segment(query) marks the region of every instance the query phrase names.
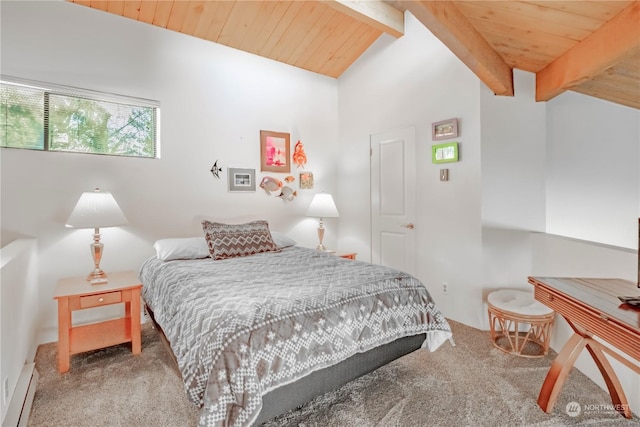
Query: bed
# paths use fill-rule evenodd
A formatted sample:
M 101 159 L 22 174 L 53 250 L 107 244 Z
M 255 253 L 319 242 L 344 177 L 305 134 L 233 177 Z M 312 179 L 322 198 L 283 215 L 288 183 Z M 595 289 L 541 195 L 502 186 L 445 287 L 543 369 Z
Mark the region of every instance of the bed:
M 199 426 L 245 426 L 261 423 L 420 347 L 433 351 L 451 336 L 450 328 L 423 284 L 410 275 L 381 266 L 346 259 L 298 246 L 289 240 L 284 243 L 273 242 L 272 250 L 254 252 L 239 257 L 226 250 L 222 259 L 214 256 L 211 239 L 206 239 L 209 256 L 202 258 L 191 254 L 185 259 L 168 259 L 158 254 L 144 262 L 140 270 L 145 305 L 168 341 L 182 376 L 185 390 L 192 403 L 200 408 Z

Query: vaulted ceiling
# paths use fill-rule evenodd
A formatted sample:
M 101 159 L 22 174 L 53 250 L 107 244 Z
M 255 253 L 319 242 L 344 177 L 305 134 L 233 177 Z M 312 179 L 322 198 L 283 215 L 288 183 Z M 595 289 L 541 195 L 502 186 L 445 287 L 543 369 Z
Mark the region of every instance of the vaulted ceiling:
M 338 78 L 383 32 L 401 38 L 404 31 L 404 11 L 408 10 L 437 37 L 497 95 L 513 96 L 513 68 L 536 73 L 536 100 L 546 101 L 569 89 L 640 110 L 640 0 L 602 1 L 561 0 L 545 1 L 501 1 L 481 0 L 461 1 L 389 0 L 295 0 L 291 1 L 211 0 L 68 0 L 73 2 L 242 50 L 325 75 Z

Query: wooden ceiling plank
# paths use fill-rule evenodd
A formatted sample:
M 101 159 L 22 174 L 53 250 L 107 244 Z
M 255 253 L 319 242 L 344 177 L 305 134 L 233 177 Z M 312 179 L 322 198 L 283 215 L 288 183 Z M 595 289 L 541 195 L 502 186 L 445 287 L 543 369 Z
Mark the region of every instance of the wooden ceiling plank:
M 404 14 L 399 10 L 390 5 L 379 0 L 320 0 L 324 3 L 338 11 L 374 28 L 398 38 L 404 35 Z
M 636 52 L 640 47 L 640 28 L 638 24 L 640 20 L 640 2 L 634 2 L 595 32 L 536 74 L 536 101 L 546 101 L 573 87 L 595 76 L 629 56 L 630 52 Z
M 327 11 L 331 14 L 328 22 L 323 26 L 321 30 L 314 39 L 309 46 L 307 46 L 296 60 L 295 63 L 302 68 L 308 69 L 305 64 L 307 64 L 316 53 L 326 44 L 328 39 L 332 37 L 338 30 L 343 21 L 344 20 L 352 19 L 344 15 L 331 8 L 327 8 Z
M 188 2 L 188 8 L 181 26 L 179 31 L 184 34 L 193 35 L 201 19 L 202 20 L 206 5 L 211 2 L 209 2 L 202 0 L 192 1 Z
M 122 16 L 124 11 L 125 2 L 120 0 L 109 0 L 108 5 L 107 12 Z
M 456 4 L 469 21 L 477 20 L 484 20 L 491 23 L 498 22 L 503 22 L 515 27 L 534 29 L 537 32 L 544 32 L 571 39 L 577 41 L 581 40 L 589 35 L 591 31 L 544 19 L 540 15 L 536 16 L 531 16 L 524 14 L 517 13 L 516 11 L 498 6 L 504 3 L 512 3 L 503 1 L 493 2 L 470 2 L 464 1 Z
M 489 42 L 502 39 L 519 45 L 524 49 L 546 52 L 549 56 L 557 57 L 575 45 L 575 41 L 571 39 L 544 32 L 540 32 L 530 28 L 515 26 L 510 23 L 498 22 L 489 22 L 485 20 L 469 20 L 472 24 Z
M 323 44 L 302 64 L 302 68 L 317 72 L 334 53 L 343 44 L 354 35 L 361 25 L 366 25 L 360 23 L 347 15 L 339 14 L 336 16 L 337 24 L 330 33 Z
M 136 20 L 138 20 L 138 18 L 140 10 L 141 1 L 139 0 L 135 1 L 129 0 L 125 2 L 125 6 L 123 12 L 123 16 Z
M 90 3 L 90 7 L 96 9 L 106 11 L 108 7 L 108 1 L 106 0 L 91 0 Z
M 203 7 L 201 17 L 192 32 L 192 35 L 199 38 L 205 39 L 208 32 L 211 24 L 216 14 L 219 2 L 206 1 Z
M 140 10 L 138 16 L 138 20 L 145 23 L 152 24 L 154 19 L 158 2 L 154 1 L 143 1 L 140 6 Z
M 263 32 L 268 22 L 276 9 L 278 2 L 272 1 L 264 1 L 260 3 L 259 10 L 253 22 L 244 34 L 243 39 L 239 45 L 239 49 L 253 53 L 256 53 L 258 46 L 262 46 L 262 41 L 260 40 L 260 36 Z
M 285 15 L 288 8 L 292 6 L 292 2 L 288 1 L 277 1 L 270 14 L 266 16 L 262 27 L 252 42 L 251 51 L 256 54 L 261 55 L 264 50 L 270 50 L 269 44 L 277 42 L 277 40 L 273 41 L 274 32 L 279 31 L 278 26 L 283 16 Z
M 314 25 L 308 29 L 299 43 L 292 51 L 287 60 L 291 64 L 296 65 L 303 62 L 305 59 L 305 53 L 311 55 L 322 43 L 326 38 L 327 33 L 330 33 L 330 24 L 336 13 L 335 9 L 327 7 L 323 7 L 321 14 L 317 19 Z
M 309 32 L 314 26 L 318 25 L 318 21 L 322 16 L 322 12 L 327 9 L 321 3 L 313 1 L 314 2 L 304 2 L 303 6 L 298 12 L 292 24 L 288 29 L 286 39 L 281 40 L 277 45 L 278 49 L 272 57 L 279 61 L 290 63 L 288 60 L 297 47 L 302 43 Z
M 179 32 L 183 24 L 189 8 L 190 2 L 184 1 L 175 0 L 172 7 L 168 22 L 166 27 L 167 29 Z
M 582 1 L 570 0 L 566 1 L 560 0 L 527 0 L 528 3 L 554 9 L 560 10 L 574 14 L 607 21 L 612 18 L 632 3 L 635 0 L 615 1 Z
M 220 34 L 218 42 L 238 49 L 247 33 L 256 19 L 260 11 L 261 2 L 251 1 L 236 1 L 227 21 Z
M 234 6 L 235 1 L 219 1 L 221 2 L 216 2 L 217 6 L 216 11 L 210 23 L 205 39 L 212 41 L 217 42 L 224 27 Z
M 597 78 L 583 83 L 576 88 L 585 89 L 598 90 L 620 97 L 627 98 L 631 100 L 640 98 L 639 94 L 640 92 L 640 83 L 636 80 L 629 81 L 628 79 L 618 79 L 616 75 L 614 75 L 601 78 Z M 635 87 L 635 91 L 628 90 L 629 87 Z
M 573 13 L 551 7 L 552 1 L 541 5 L 526 1 L 517 0 L 517 1 L 512 0 L 509 1 L 474 2 L 477 4 L 489 6 L 495 13 L 499 12 L 512 15 L 525 17 L 553 25 L 573 28 L 587 32 L 593 31 L 600 27 L 607 20 L 602 17 L 592 17 Z M 584 0 L 583 7 L 588 8 L 589 2 Z
M 341 46 L 334 54 L 330 56 L 322 67 L 317 71 L 321 74 L 337 78 L 353 64 L 371 45 L 383 32 L 379 29 L 368 26 L 363 26 L 360 31 Z
M 424 0 L 417 1 L 413 0 L 403 0 L 399 2 L 408 10 L 439 39 L 497 95 L 514 96 L 512 71 L 502 58 L 470 23 L 451 1 L 441 1 L 435 2 Z
M 274 57 L 278 51 L 280 43 L 283 43 L 286 38 L 286 32 L 294 22 L 295 18 L 302 7 L 304 2 L 298 1 L 292 1 L 271 33 L 263 46 L 260 50 L 260 55 L 270 58 Z
M 169 21 L 171 15 L 171 11 L 173 7 L 173 1 L 159 1 L 156 5 L 156 10 L 153 19 L 152 24 L 159 27 L 166 28 Z

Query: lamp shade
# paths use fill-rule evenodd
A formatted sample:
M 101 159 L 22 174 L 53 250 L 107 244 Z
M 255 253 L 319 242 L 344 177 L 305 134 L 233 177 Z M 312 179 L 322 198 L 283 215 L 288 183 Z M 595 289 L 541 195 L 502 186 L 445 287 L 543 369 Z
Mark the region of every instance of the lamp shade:
M 331 195 L 326 193 L 321 193 L 315 195 L 307 211 L 306 215 L 312 217 L 324 218 L 339 217 L 339 213 Z
M 101 192 L 98 187 L 92 192 L 83 192 L 65 225 L 68 227 L 77 228 L 100 228 L 117 226 L 127 224 L 127 219 L 110 192 Z

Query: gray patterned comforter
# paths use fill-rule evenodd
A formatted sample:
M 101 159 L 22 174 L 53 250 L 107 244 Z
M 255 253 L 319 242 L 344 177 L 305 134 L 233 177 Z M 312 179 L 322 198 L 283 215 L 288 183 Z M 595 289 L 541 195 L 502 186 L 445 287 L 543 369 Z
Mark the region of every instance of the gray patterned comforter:
M 263 253 L 245 257 L 215 261 L 211 259 L 162 261 L 152 257 L 141 266 L 140 277 L 143 284 L 143 296 L 170 343 L 181 371 L 186 391 L 191 401 L 201 409 L 199 426 L 249 426 L 260 412 L 263 395 L 277 387 L 296 380 L 314 371 L 337 363 L 356 353 L 366 351 L 404 336 L 427 333 L 424 346 L 432 351 L 451 336 L 449 325 L 434 304 L 427 290 L 416 278 L 395 270 L 358 261 L 353 261 L 295 246 L 276 253 Z

